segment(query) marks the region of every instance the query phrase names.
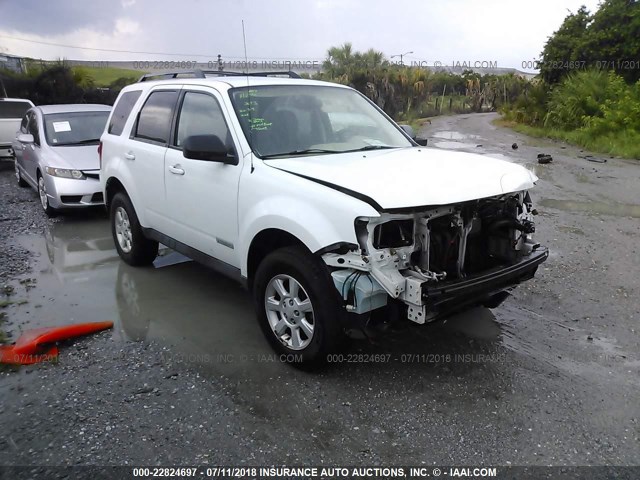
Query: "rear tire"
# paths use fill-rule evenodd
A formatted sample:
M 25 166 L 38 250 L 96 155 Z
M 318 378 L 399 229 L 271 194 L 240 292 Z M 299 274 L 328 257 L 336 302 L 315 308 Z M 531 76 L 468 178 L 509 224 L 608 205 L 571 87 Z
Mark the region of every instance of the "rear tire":
M 17 160 L 14 160 L 15 173 L 17 181 L 18 186 L 22 188 L 26 188 L 30 185 L 22 178 L 19 168 L 17 164 Z
M 119 192 L 114 197 L 111 203 L 110 210 L 110 219 L 112 234 L 119 256 L 128 264 L 134 266 L 141 266 L 150 265 L 158 255 L 158 242 L 149 239 L 145 237 L 132 204 L 128 196 L 123 192 Z
M 327 355 L 336 351 L 343 345 L 345 338 L 343 318 L 345 314 L 340 305 L 340 299 L 327 268 L 320 260 L 302 247 L 286 247 L 269 254 L 258 267 L 253 284 L 253 295 L 259 324 L 272 347 L 280 356 L 281 360 L 299 365 L 311 366 L 321 364 L 327 361 Z

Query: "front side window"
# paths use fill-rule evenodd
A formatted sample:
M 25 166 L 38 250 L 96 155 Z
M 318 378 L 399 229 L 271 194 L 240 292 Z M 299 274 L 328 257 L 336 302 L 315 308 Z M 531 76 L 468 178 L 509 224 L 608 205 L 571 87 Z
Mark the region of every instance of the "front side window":
M 109 115 L 109 111 L 95 111 L 93 112 L 74 112 L 50 114 L 44 115 L 44 130 L 46 141 L 50 146 L 97 145 L 104 130 Z
M 34 142 L 36 145 L 40 145 L 39 130 L 37 119 L 37 115 L 36 114 L 32 114 L 29 119 L 29 121 L 27 129 L 27 133 L 31 134 L 34 138 Z
M 155 91 L 149 96 L 140 112 L 134 137 L 137 139 L 165 144 L 168 144 L 170 133 L 172 117 L 178 96 L 178 91 Z
M 236 87 L 230 91 L 233 105 L 247 139 L 253 151 L 262 158 L 310 154 L 335 153 L 374 149 L 409 147 L 413 145 L 402 131 L 364 97 L 352 89 L 327 86 L 293 85 Z
M 26 113 L 22 119 L 20 127 L 20 132 L 24 134 L 28 133 L 27 132 L 30 115 L 29 113 Z
M 107 132 L 114 135 L 121 135 L 130 113 L 141 94 L 141 90 L 127 91 L 121 96 L 114 108 L 109 124 Z
M 174 146 L 181 147 L 186 137 L 196 135 L 216 135 L 230 150 L 232 147 L 232 139 L 219 103 L 214 97 L 208 94 L 196 92 L 186 92 L 184 98 L 178 120 L 177 133 L 174 142 Z

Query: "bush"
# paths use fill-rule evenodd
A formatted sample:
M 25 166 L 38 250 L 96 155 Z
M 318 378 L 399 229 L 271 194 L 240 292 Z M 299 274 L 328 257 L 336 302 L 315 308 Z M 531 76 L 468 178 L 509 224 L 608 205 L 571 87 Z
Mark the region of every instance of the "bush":
M 588 71 L 580 71 L 568 76 L 557 86 L 551 92 L 548 104 L 548 112 L 544 122 L 545 126 L 568 130 L 582 128 L 590 118 L 599 117 L 603 115 L 602 107 L 607 100 L 615 97 L 620 92 L 613 86 L 618 78 L 624 86 L 624 81 L 614 74 L 599 70 L 592 70 Z
M 563 139 L 598 152 L 621 155 L 630 158 L 640 158 L 640 81 L 629 86 L 622 77 L 613 72 L 593 71 L 579 71 L 568 76 L 549 91 L 542 82 L 534 87 L 511 106 L 502 110 L 505 119 L 538 128 L 539 133 L 554 138 Z

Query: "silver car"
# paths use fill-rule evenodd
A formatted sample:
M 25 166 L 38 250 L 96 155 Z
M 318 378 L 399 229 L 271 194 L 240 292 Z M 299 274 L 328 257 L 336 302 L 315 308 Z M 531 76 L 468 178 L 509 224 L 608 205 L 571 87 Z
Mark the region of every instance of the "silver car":
M 20 128 L 12 145 L 15 157 L 15 173 L 20 186 L 30 186 L 37 190 L 45 213 L 50 216 L 55 216 L 58 210 L 99 205 L 104 203 L 99 180 L 100 162 L 98 151 L 99 139 L 104 130 L 111 107 L 106 105 L 75 104 L 73 105 L 55 105 L 39 106 L 29 109 L 22 120 Z

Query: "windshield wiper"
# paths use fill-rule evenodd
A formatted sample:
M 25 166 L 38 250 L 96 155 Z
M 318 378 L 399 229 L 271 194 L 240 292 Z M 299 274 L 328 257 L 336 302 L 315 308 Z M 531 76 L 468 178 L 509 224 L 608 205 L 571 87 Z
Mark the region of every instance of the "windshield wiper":
M 54 144 L 54 146 L 68 146 L 81 145 L 88 144 L 99 143 L 100 139 L 101 138 L 97 138 L 95 139 L 88 139 L 76 142 L 72 142 L 64 143 Z
M 347 152 L 353 152 L 364 151 L 375 150 L 386 149 L 401 148 L 399 147 L 392 146 L 386 145 L 367 145 L 365 146 L 360 148 L 348 150 L 344 151 Z
M 342 151 L 327 149 L 313 148 L 306 149 L 296 150 L 293 151 L 274 154 L 264 155 L 261 156 L 262 159 L 266 159 L 284 156 L 304 155 L 313 154 L 320 153 L 318 154 L 343 153 Z

